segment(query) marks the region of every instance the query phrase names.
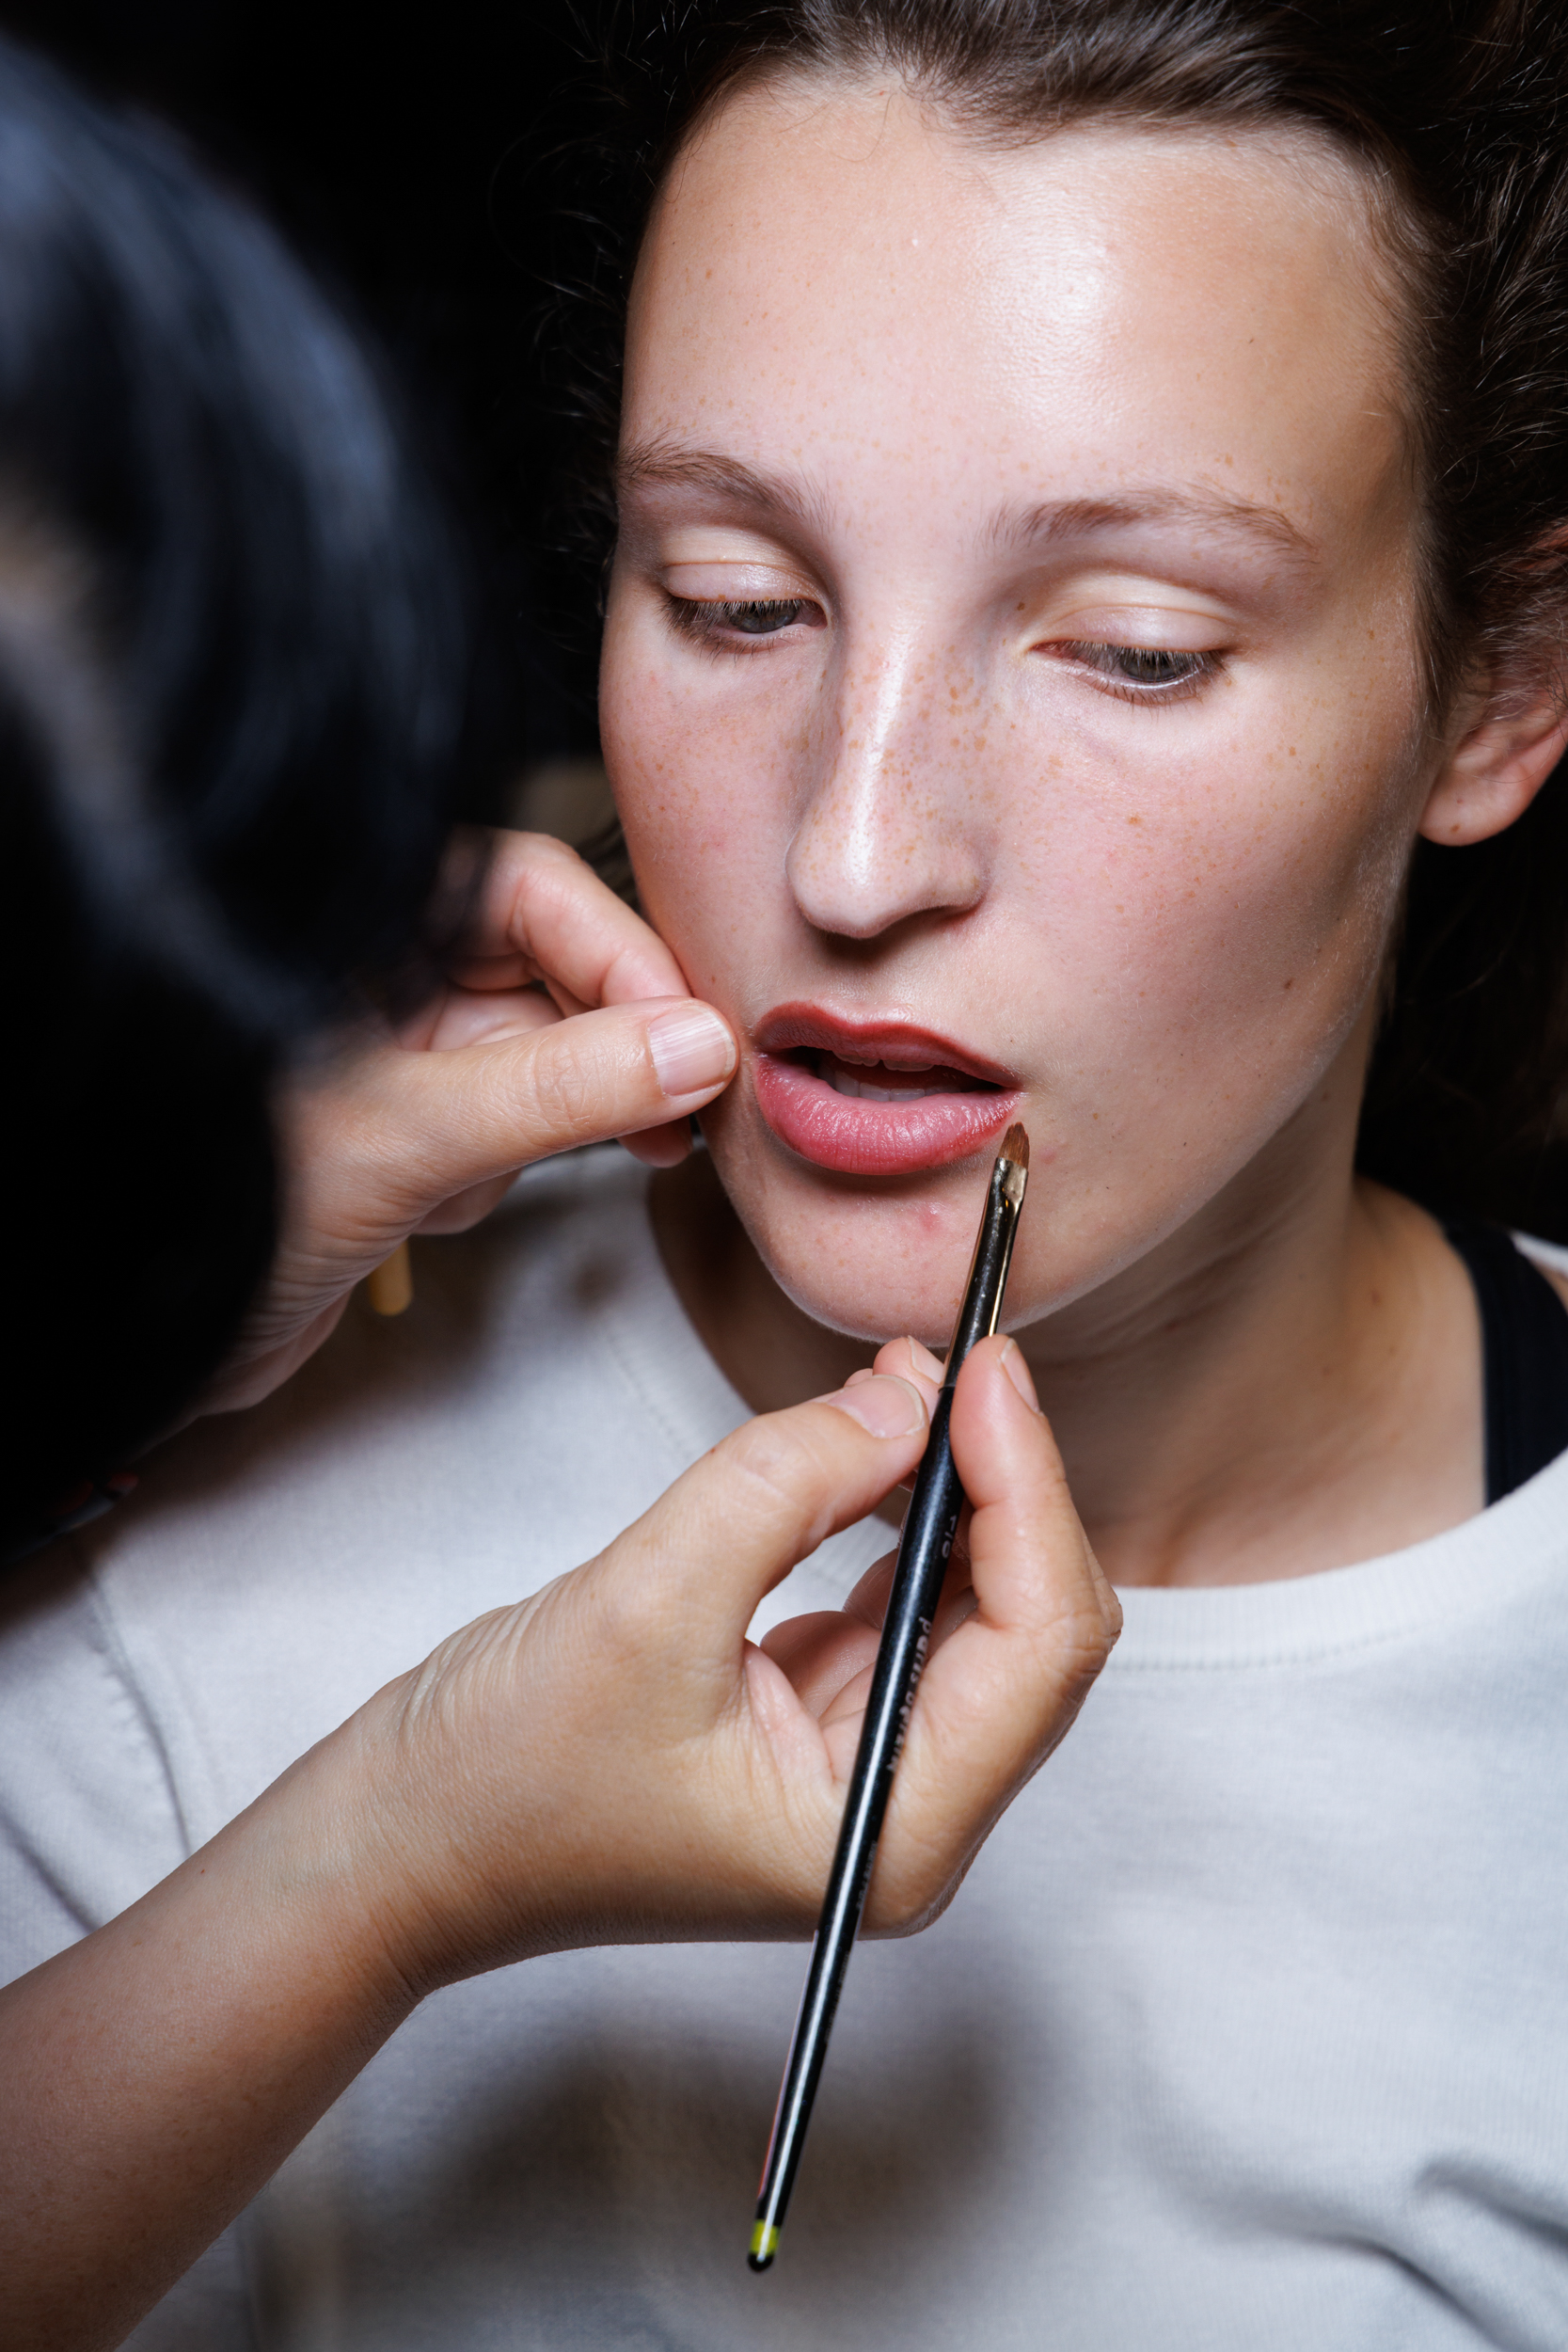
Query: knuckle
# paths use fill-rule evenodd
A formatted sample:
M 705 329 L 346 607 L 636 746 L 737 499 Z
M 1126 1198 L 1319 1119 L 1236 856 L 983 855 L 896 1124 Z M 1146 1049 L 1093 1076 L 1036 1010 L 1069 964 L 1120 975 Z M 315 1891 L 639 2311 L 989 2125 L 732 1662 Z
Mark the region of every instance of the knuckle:
M 515 945 L 526 951 L 540 931 L 594 883 L 595 879 L 574 849 L 551 836 L 534 834 L 515 835 L 512 868 L 508 878 L 511 901 L 507 930 Z
M 1117 1635 L 1102 1614 L 1091 1614 L 1087 1611 L 1077 1613 L 1057 1649 L 1058 1670 L 1076 1691 L 1085 1691 L 1097 1679 L 1108 1661 Z
M 973 1856 L 974 1849 L 955 1853 L 951 1844 L 938 1845 L 923 1839 L 910 1847 L 896 1874 L 889 1873 L 881 1886 L 875 1883 L 866 1918 L 870 1934 L 880 1940 L 905 1940 L 920 1933 L 941 1917 L 955 1899 Z
M 601 1091 L 600 1075 L 594 1058 L 577 1040 L 563 1042 L 554 1029 L 539 1033 L 540 1041 L 530 1062 L 531 1113 L 543 1136 L 576 1136 L 594 1125 Z
M 820 1455 L 792 1414 L 760 1416 L 731 1435 L 715 1452 L 723 1478 L 726 1516 L 741 1516 L 753 1530 L 800 1546 L 799 1557 L 820 1542 L 832 1524 L 831 1478 Z
M 578 1613 L 577 1632 L 587 1654 L 595 1661 L 595 1670 L 607 1684 L 619 1684 L 645 1662 L 669 1636 L 669 1615 L 662 1581 L 656 1572 L 641 1576 L 595 1581 Z
M 557 898 L 569 887 L 573 873 L 588 871 L 575 850 L 555 836 L 539 833 L 517 834 L 516 882 L 524 898 Z
M 765 1415 L 754 1420 L 724 1442 L 733 1467 L 765 1506 L 799 1509 L 803 1487 L 819 1483 L 820 1467 L 814 1453 L 786 1415 Z
M 919 1898 L 911 1892 L 895 1909 L 893 1915 L 885 1924 L 883 1931 L 891 1940 L 906 1940 L 923 1932 L 944 1914 L 956 1897 L 962 1874 L 956 1874 L 934 1894 Z

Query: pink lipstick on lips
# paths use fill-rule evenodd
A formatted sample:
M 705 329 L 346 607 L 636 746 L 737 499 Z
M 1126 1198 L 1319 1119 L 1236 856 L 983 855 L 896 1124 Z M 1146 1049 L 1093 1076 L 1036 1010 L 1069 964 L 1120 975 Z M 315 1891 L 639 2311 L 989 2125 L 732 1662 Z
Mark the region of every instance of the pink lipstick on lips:
M 1012 1075 L 951 1040 L 902 1021 L 859 1021 L 806 1004 L 777 1007 L 756 1025 L 753 1084 L 761 1115 L 780 1140 L 806 1160 L 835 1171 L 862 1176 L 899 1175 L 947 1165 L 978 1152 L 1019 1115 L 1022 1097 Z

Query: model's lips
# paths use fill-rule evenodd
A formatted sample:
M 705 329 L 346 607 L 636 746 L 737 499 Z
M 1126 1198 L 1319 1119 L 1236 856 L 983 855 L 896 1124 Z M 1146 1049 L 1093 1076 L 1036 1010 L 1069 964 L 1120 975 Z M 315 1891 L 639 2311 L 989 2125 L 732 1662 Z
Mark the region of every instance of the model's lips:
M 768 1013 L 755 1027 L 754 1089 L 763 1117 L 778 1138 L 803 1158 L 835 1171 L 860 1175 L 896 1175 L 946 1165 L 974 1153 L 1017 1115 L 1022 1097 L 1012 1074 L 950 1039 L 902 1022 L 861 1022 L 806 1006 L 786 1006 Z

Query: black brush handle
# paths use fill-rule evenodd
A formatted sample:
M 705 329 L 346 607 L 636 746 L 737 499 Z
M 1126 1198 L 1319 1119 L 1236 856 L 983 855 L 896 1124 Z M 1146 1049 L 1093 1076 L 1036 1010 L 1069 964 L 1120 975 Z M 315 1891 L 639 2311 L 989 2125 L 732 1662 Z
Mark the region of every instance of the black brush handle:
M 1000 1161 L 993 1174 L 965 1294 L 902 1534 L 845 1811 L 778 2103 L 759 2194 L 749 2260 L 756 2271 L 770 2266 L 792 2190 L 847 1970 L 863 1916 L 883 1820 L 965 1496 L 953 1461 L 949 1432 L 953 1391 L 960 1365 L 974 1343 L 996 1329 L 1016 1231 L 1022 1185 L 1008 1185 Z
M 944 1386 L 933 1413 L 931 1432 L 906 1522 L 841 1829 L 786 2065 L 761 2186 L 750 2261 L 758 2269 L 770 2261 L 791 2193 L 841 1992 L 864 1908 L 880 1830 L 964 1497 L 945 1438 L 952 1392 Z

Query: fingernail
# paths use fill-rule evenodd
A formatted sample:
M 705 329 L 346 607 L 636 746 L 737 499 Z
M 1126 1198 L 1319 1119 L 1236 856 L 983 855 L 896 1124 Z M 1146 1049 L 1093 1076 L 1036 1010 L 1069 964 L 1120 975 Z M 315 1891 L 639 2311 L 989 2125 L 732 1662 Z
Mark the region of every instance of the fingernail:
M 694 1003 L 678 1007 L 657 1016 L 648 1026 L 648 1041 L 658 1081 L 667 1097 L 674 1099 L 721 1084 L 733 1073 L 738 1057 L 730 1029 L 716 1012 L 705 1005 Z
M 1002 1357 L 1003 1368 L 1016 1391 L 1032 1411 L 1037 1414 L 1040 1410 L 1036 1391 L 1027 1363 L 1016 1343 L 1009 1339 L 1006 1342 Z
M 940 1384 L 943 1376 L 944 1368 L 941 1359 L 911 1335 L 906 1343 L 911 1368 L 918 1374 Z
M 888 1438 L 909 1436 L 925 1427 L 927 1416 L 923 1400 L 912 1386 L 897 1376 L 884 1375 L 855 1382 L 853 1386 L 821 1400 L 848 1416 L 876 1437 Z

